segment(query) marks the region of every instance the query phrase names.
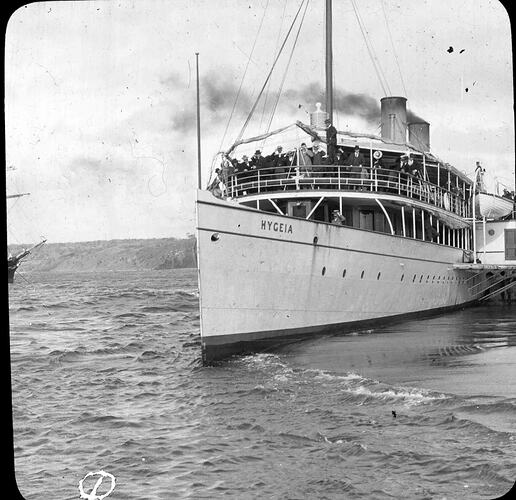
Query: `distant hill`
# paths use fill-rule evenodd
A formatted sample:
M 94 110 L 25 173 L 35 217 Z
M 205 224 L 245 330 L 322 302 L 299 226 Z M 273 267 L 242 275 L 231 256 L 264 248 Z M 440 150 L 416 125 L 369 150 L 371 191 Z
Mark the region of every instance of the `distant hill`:
M 81 271 L 170 269 L 196 267 L 195 236 L 182 239 L 171 238 L 155 239 L 135 239 L 113 240 L 67 243 L 47 243 L 37 249 L 23 261 L 21 269 L 26 272 L 35 271 L 54 271 L 58 272 Z M 24 249 L 22 245 L 11 245 L 7 250 L 14 255 Z

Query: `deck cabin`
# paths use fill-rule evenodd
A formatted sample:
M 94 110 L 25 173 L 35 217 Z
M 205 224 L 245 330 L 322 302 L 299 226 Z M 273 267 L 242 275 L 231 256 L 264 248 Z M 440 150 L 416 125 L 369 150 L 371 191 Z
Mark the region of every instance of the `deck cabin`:
M 341 159 L 333 164 L 316 164 L 304 165 L 298 147 L 305 142 L 309 150 L 314 143 L 325 147 L 324 130 L 298 123 L 290 128 L 291 134 L 273 134 L 243 142 L 226 157 L 226 168 L 222 168 L 223 195 L 241 204 L 288 217 L 298 217 L 325 223 L 340 223 L 363 230 L 381 232 L 407 238 L 412 238 L 463 249 L 465 262 L 472 262 L 471 202 L 473 183 L 467 176 L 429 153 L 417 149 L 409 144 L 397 144 L 376 136 L 338 132 L 338 147 Z M 288 161 L 280 166 L 264 166 L 260 168 L 233 168 L 238 157 L 247 152 L 250 158 L 254 149 L 261 148 L 266 156 L 280 145 L 287 150 Z M 346 160 L 357 144 L 365 160 L 363 168 L 347 166 Z M 406 173 L 399 170 L 402 155 L 410 155 L 410 167 Z M 338 222 L 334 218 L 334 210 L 344 217 Z M 375 160 L 381 155 L 381 165 Z

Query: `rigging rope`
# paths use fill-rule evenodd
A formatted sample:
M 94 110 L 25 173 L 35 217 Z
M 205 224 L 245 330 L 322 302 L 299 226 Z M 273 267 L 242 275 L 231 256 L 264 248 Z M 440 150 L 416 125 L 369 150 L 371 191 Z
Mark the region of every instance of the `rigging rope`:
M 306 0 L 305 8 L 296 34 L 288 61 L 286 66 L 278 93 L 274 104 L 266 131 L 269 132 L 276 109 L 279 102 L 284 84 L 288 71 L 294 52 L 305 17 L 309 3 L 309 0 Z
M 248 58 L 246 65 L 234 103 L 229 117 L 226 126 L 219 148 L 219 150 L 222 150 L 222 146 L 224 141 L 233 115 L 239 98 L 245 77 L 247 73 L 248 68 L 253 55 L 254 51 L 263 23 L 267 10 L 269 4 L 269 0 L 268 0 L 262 16 L 255 39 L 252 46 L 251 52 Z
M 275 52 L 277 52 L 280 42 L 281 31 L 282 29 L 285 17 L 285 13 L 287 4 L 287 0 L 285 0 L 284 3 L 281 19 L 280 27 L 278 33 L 275 46 Z M 261 129 L 267 103 L 269 93 L 270 85 L 270 81 L 269 81 L 266 92 L 263 106 L 261 119 L 260 122 L 260 129 Z
M 355 2 L 355 0 L 351 0 L 352 5 L 362 34 L 369 54 L 381 86 L 383 90 L 385 95 L 392 95 L 387 81 L 377 58 L 374 52 L 372 45 L 368 39 L 368 34 L 359 12 L 358 7 Z
M 405 93 L 405 97 L 409 98 L 404 81 L 401 69 L 395 48 L 393 40 L 388 21 L 384 3 L 384 0 L 381 0 L 381 3 L 385 21 L 391 44 L 396 63 L 399 73 L 401 82 Z
M 278 60 L 288 39 L 296 21 L 303 5 L 306 0 L 302 0 L 297 12 L 291 25 L 288 31 L 277 55 L 274 61 L 266 79 L 251 110 L 240 132 L 237 137 L 236 142 L 240 141 L 252 117 L 263 92 L 267 85 Z

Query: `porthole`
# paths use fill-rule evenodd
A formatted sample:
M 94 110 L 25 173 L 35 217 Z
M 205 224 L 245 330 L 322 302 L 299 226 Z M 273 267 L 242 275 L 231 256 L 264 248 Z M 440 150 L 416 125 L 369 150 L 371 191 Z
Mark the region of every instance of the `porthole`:
M 214 241 L 218 241 L 220 237 L 219 233 L 215 233 L 211 235 L 211 241 L 216 242 Z
M 491 236 L 493 236 L 495 233 L 494 229 L 489 229 L 488 234 Z
M 323 267 L 322 270 L 322 275 L 324 276 L 326 272 L 326 267 Z

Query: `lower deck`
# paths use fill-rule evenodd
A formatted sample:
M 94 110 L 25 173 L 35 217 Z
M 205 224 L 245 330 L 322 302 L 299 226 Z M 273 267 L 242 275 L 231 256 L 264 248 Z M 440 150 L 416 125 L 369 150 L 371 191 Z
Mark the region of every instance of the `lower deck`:
M 266 212 L 313 221 L 393 235 L 424 241 L 461 249 L 467 254 L 467 261 L 472 261 L 473 238 L 469 221 L 445 210 L 432 207 L 425 203 L 388 193 L 372 193 L 365 191 L 347 192 L 325 191 L 302 191 L 278 194 L 274 197 L 263 194 L 242 197 L 237 200 L 239 204 Z

